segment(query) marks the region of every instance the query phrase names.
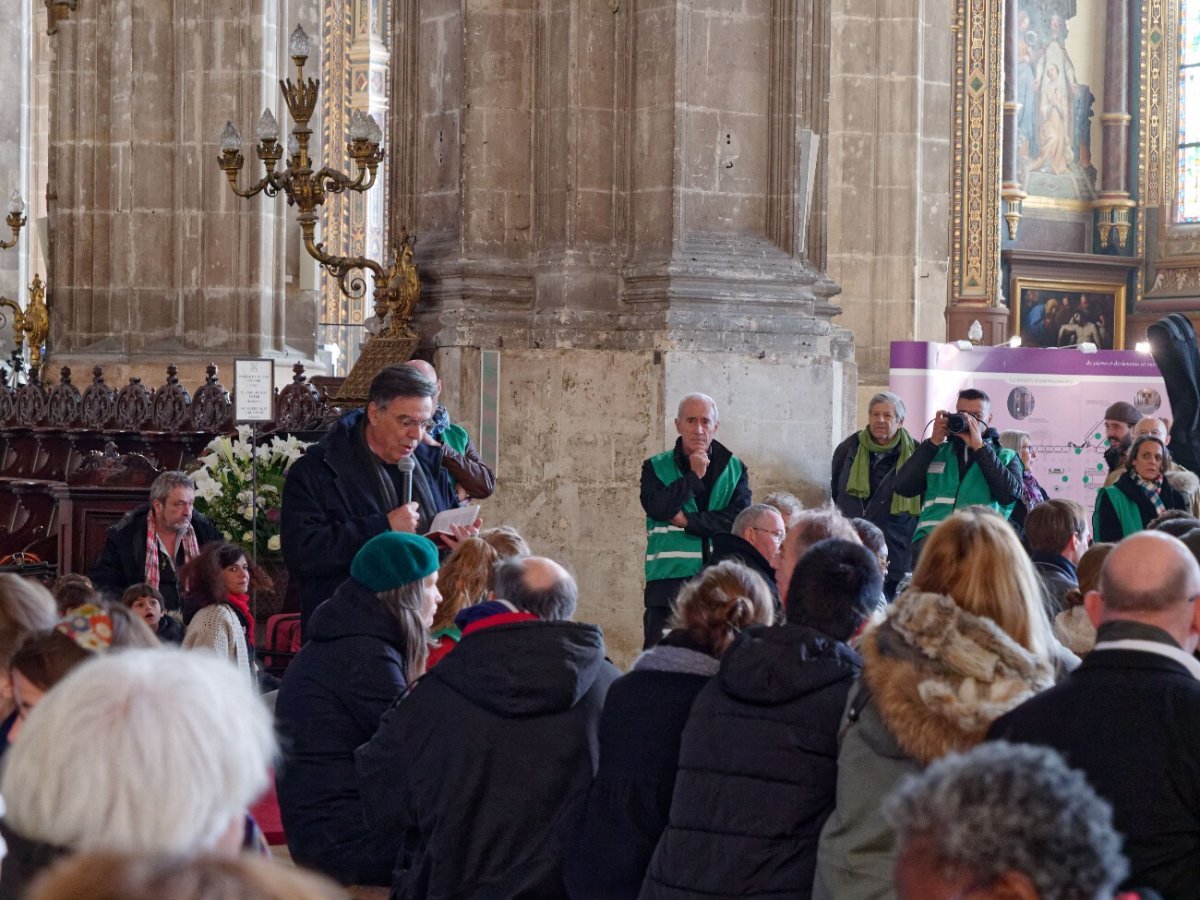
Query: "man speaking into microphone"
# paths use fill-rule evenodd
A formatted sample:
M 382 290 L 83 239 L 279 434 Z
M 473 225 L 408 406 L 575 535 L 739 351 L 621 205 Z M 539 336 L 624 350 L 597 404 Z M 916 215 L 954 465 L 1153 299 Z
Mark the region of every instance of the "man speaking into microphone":
M 992 417 L 989 396 L 980 389 L 964 389 L 959 393 L 954 414 L 940 409 L 934 421 L 931 437 L 921 442 L 894 479 L 895 493 L 908 497 L 923 495 L 921 509 L 912 544 L 912 562 L 915 567 L 924 540 L 936 525 L 957 509 L 979 505 L 988 506 L 1008 518 L 1021 489 L 1023 470 L 1019 456 L 1013 451 L 1000 447 L 998 433 L 990 427 Z
M 448 480 L 441 478 L 440 458 L 434 453 L 419 459 L 414 453 L 432 419 L 436 386 L 415 369 L 401 364 L 383 369 L 369 387 L 367 408 L 345 413 L 319 443 L 313 446 L 290 468 L 283 490 L 281 532 L 282 551 L 291 575 L 300 581 L 303 625 L 314 610 L 347 578 L 354 555 L 371 537 L 389 530 L 425 534 L 435 514 L 458 504 Z

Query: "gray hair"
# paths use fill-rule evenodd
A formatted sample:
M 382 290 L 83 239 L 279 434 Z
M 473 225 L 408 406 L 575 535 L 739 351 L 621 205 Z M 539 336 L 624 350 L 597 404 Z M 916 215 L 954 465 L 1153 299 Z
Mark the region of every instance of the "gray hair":
M 962 869 L 983 883 L 993 882 L 1009 872 L 1023 873 L 1033 883 L 1041 900 L 1088 900 L 1111 895 L 1128 872 L 1128 864 L 1121 852 L 1121 839 L 1114 829 L 1111 806 L 1097 795 L 1082 773 L 1069 768 L 1057 752 L 1048 748 L 989 741 L 964 754 L 952 754 L 932 763 L 923 773 L 907 778 L 883 804 L 884 814 L 896 830 L 900 847 L 918 838 L 929 845 L 935 861 L 950 869 Z
M 772 513 L 782 515 L 775 506 L 765 503 L 753 504 L 740 512 L 734 520 L 731 527 L 732 534 L 739 535 L 747 528 L 761 526 L 764 520 Z
M 182 488 L 195 491 L 196 487 L 194 480 L 186 472 L 175 470 L 167 470 L 157 476 L 150 488 L 150 501 L 165 502 L 173 489 Z
M 242 674 L 227 661 L 208 654 L 174 649 L 130 649 L 81 664 L 43 698 L 30 715 L 18 741 L 7 751 L 0 789 L 8 805 L 7 823 L 23 837 L 76 851 L 186 856 L 209 850 L 268 785 L 268 770 L 279 754 L 270 714 Z M 87 768 L 87 777 L 80 777 L 80 766 Z
M 803 502 L 792 493 L 784 491 L 775 491 L 763 497 L 763 503 L 773 507 L 780 512 L 786 524 L 790 525 L 792 519 L 805 510 Z
M 374 403 L 378 408 L 386 407 L 391 400 L 400 397 L 421 397 L 434 398 L 438 392 L 436 384 L 415 368 L 404 364 L 396 364 L 384 368 L 374 377 L 368 390 L 368 403 Z
M 688 402 L 694 400 L 706 403 L 711 411 L 713 422 L 719 422 L 719 415 L 717 405 L 711 397 L 705 394 L 696 392 L 688 394 L 681 399 L 677 407 L 677 418 L 681 418 L 684 405 Z
M 493 580 L 493 593 L 496 598 L 506 600 L 520 610 L 532 613 L 541 619 L 549 621 L 568 621 L 574 614 L 578 599 L 578 588 L 575 579 L 568 574 L 547 587 L 535 589 L 529 586 L 526 576 L 526 565 L 539 558 L 523 556 L 500 559 L 495 565 Z
M 903 400 L 897 395 L 889 391 L 882 391 L 873 395 L 868 402 L 867 407 L 868 413 L 873 406 L 879 403 L 888 403 L 893 406 L 898 420 L 903 421 L 906 417 L 906 407 Z
M 1030 434 L 1026 431 L 1015 429 L 1007 429 L 999 433 L 999 440 L 1001 447 L 1014 451 L 1019 453 L 1022 440 L 1032 441 Z

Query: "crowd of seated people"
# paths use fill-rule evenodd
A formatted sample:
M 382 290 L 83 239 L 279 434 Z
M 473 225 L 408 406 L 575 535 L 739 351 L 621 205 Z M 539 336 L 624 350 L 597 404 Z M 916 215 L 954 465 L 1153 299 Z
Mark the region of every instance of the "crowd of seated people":
M 575 619 L 579 588 L 564 564 L 537 555 L 513 528 L 471 529 L 444 547 L 419 534 L 386 530 L 361 545 L 342 584 L 308 617 L 305 642 L 271 699 L 256 664 L 254 620 L 246 597 L 257 574 L 239 546 L 214 540 L 179 555 L 180 613 L 171 615 L 151 580 L 129 584 L 115 602 L 82 577 L 64 577 L 54 589 L 0 574 L 0 692 L 4 858 L 0 897 L 334 898 L 390 891 L 393 898 L 682 898 L 749 897 L 1052 900 L 1199 896 L 1200 811 L 1200 665 L 1191 656 L 1200 640 L 1200 522 L 1174 505 L 1160 478 L 1164 445 L 1135 442 L 1129 469 L 1138 502 L 1111 495 L 1101 517 L 1111 541 L 1087 547 L 1090 516 L 1075 504 L 1033 497 L 1020 533 L 994 505 L 957 508 L 929 527 L 913 571 L 888 601 L 889 537 L 869 519 L 849 520 L 835 508 L 777 507 L 787 530 L 772 562 L 775 592 L 759 570 L 731 558 L 701 567 L 677 594 L 666 634 L 621 673 L 610 660 L 601 629 Z M 274 784 L 292 867 L 270 862 L 250 809 Z M 1143 698 L 1085 741 L 1070 740 L 1079 723 L 1128 679 Z M 1105 746 L 1103 728 L 1126 735 Z

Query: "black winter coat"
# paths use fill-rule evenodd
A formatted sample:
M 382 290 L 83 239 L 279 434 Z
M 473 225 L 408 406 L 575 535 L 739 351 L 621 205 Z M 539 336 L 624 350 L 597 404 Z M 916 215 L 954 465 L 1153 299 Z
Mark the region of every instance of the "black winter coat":
M 1095 514 L 1094 536 L 1097 541 L 1117 542 L 1127 536 L 1112 502 L 1104 492 L 1097 495 Z M 1151 500 L 1133 479 L 1133 475 L 1127 471 L 1112 485 L 1136 505 L 1141 516 L 1143 529 L 1159 514 Z M 1175 489 L 1167 479 L 1163 477 L 1159 495 L 1165 509 L 1190 510 L 1190 503 L 1187 497 Z
M 860 430 L 849 435 L 835 450 L 832 461 L 831 494 L 834 504 L 848 518 L 864 518 L 876 525 L 884 533 L 889 555 L 888 582 L 893 586 L 899 583 L 912 567 L 911 552 L 912 537 L 919 517 L 906 513 L 891 514 L 891 507 L 900 449 L 900 443 L 886 453 L 879 454 L 872 462 L 869 473 L 871 496 L 866 500 L 847 494 L 847 488 L 851 469 L 855 458 L 860 449 Z
M 286 671 L 274 711 L 284 744 L 285 758 L 276 779 L 279 802 L 290 853 L 295 861 L 323 872 L 345 884 L 389 885 L 399 845 L 396 834 L 367 829 L 355 766 L 354 750 L 373 736 L 384 713 L 407 688 L 402 625 L 384 611 L 375 595 L 349 579 L 313 614 L 306 643 Z
M 97 589 L 118 599 L 128 586 L 145 581 L 147 519 L 151 508 L 150 502 L 133 509 L 107 531 L 105 544 L 100 556 L 93 566 L 89 577 Z M 165 610 L 178 610 L 181 606 L 175 569 L 160 551 L 159 558 L 159 590 L 163 594 Z M 204 515 L 193 512 L 191 523 L 199 546 L 224 539 L 220 533 Z
M 608 688 L 620 673 L 605 659 L 602 633 L 597 626 L 570 622 L 528 621 L 495 625 L 465 634 L 460 643 L 385 715 L 376 736 L 356 753 L 361 786 L 370 827 L 405 839 L 406 861 L 397 871 L 392 890 L 395 898 L 506 900 L 565 897 L 562 874 L 565 845 L 596 767 L 599 717 Z
M 582 819 L 569 848 L 565 879 L 572 900 L 634 900 L 641 887 L 649 861 L 666 824 L 676 777 L 681 736 L 695 697 L 717 671 L 718 659 L 694 647 L 680 632 L 671 632 L 659 644 L 639 657 L 632 671 L 618 679 L 609 690 L 600 723 L 599 768 L 590 789 Z
M 1082 772 L 1096 792 L 1113 806 L 1113 826 L 1123 837 L 1123 851 L 1130 864 L 1130 874 L 1121 887 L 1151 887 L 1172 900 L 1200 899 L 1200 724 L 1200 684 L 1182 663 L 1155 653 L 1125 649 L 1100 649 L 1086 655 L 1081 665 L 1056 686 L 1039 694 L 997 719 L 988 731 L 988 738 L 1051 747 L 1062 753 L 1068 765 Z M 1148 625 L 1117 620 L 1101 625 L 1096 643 L 1129 639 L 1165 643 L 1171 638 Z
M 783 602 L 786 598 L 780 598 L 775 577 L 775 569 L 757 549 L 742 537 L 730 533 L 713 535 L 711 553 L 707 565 L 713 565 L 728 560 L 740 563 L 760 575 L 766 583 L 772 596 L 777 621 L 782 621 Z
M 385 499 L 378 474 L 355 432 L 365 411 L 355 410 L 342 417 L 317 445 L 310 447 L 289 470 L 283 489 L 281 516 L 281 548 L 290 573 L 299 582 L 305 637 L 312 612 L 349 576 L 351 561 L 368 539 L 391 529 L 386 515 L 393 508 Z M 417 465 L 413 473 L 413 499 L 418 502 L 420 515 L 418 533 L 425 534 L 434 515 L 446 507 L 439 499 L 440 450 L 431 447 L 427 452 L 415 455 Z
M 683 736 L 669 824 L 654 854 L 640 896 L 646 900 L 725 897 L 810 898 L 820 831 L 835 804 L 839 725 L 851 685 L 861 669 L 861 658 L 850 647 L 804 625 L 787 624 L 749 629 L 723 655 L 718 676 L 703 689 L 696 700 Z

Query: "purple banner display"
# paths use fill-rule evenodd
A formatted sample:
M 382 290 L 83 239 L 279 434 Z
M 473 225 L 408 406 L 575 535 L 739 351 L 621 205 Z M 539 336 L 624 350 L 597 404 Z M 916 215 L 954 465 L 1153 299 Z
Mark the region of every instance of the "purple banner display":
M 1031 469 L 1050 497 L 1066 497 L 1080 502 L 1091 513 L 1096 489 L 1103 486 L 1107 470 L 1102 456 L 1107 445 L 1103 430 L 1103 413 L 1110 404 L 1122 399 L 1131 403 L 1143 414 L 1171 419 L 1165 384 L 1152 356 L 1138 352 L 1113 350 L 1084 353 L 1076 349 L 1033 349 L 1002 347 L 971 347 L 962 350 L 959 345 L 922 342 L 892 342 L 890 350 L 890 390 L 902 398 L 907 406 L 906 427 L 916 440 L 929 435 L 937 409 L 953 410 L 958 392 L 966 387 L 982 390 L 991 398 L 992 426 L 998 430 L 1015 429 L 1029 432 L 1036 455 Z

